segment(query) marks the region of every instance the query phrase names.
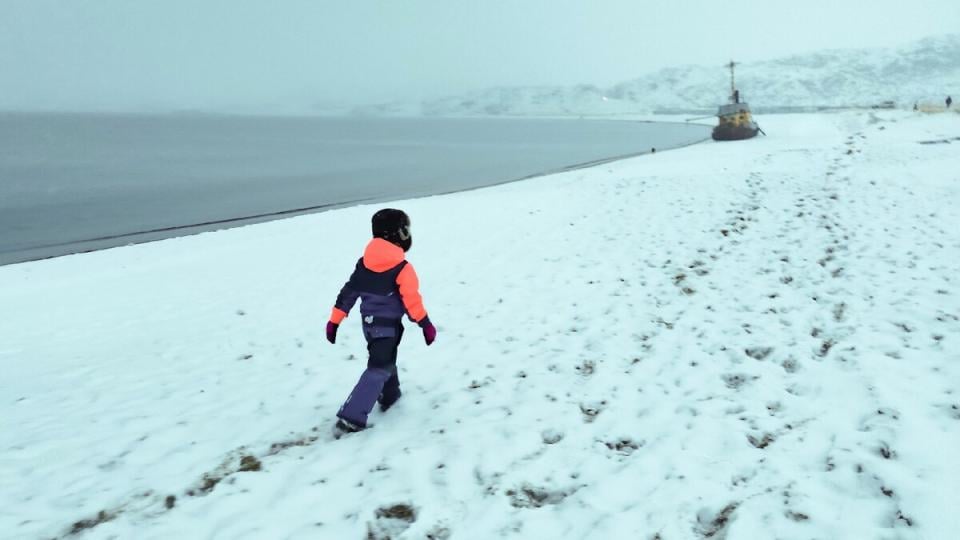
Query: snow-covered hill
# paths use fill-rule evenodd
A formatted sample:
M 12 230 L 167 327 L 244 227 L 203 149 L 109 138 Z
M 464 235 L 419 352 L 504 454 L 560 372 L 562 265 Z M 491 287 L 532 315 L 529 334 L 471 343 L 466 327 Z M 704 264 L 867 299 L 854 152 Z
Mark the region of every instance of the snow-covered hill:
M 960 95 L 960 33 L 922 40 L 896 49 L 870 49 L 832 50 L 759 62 L 744 62 L 738 70 L 738 84 L 744 96 L 758 111 L 797 107 L 834 107 L 869 106 L 892 100 L 902 107 L 911 107 L 915 101 L 942 101 L 947 94 Z M 570 87 L 529 87 L 495 88 L 415 104 L 397 103 L 355 109 L 358 114 L 416 114 L 450 116 L 477 115 L 600 115 L 680 110 L 685 111 L 710 110 L 727 99 L 729 88 L 729 72 L 720 65 L 712 66 L 683 66 L 666 68 L 608 88 L 586 85 Z

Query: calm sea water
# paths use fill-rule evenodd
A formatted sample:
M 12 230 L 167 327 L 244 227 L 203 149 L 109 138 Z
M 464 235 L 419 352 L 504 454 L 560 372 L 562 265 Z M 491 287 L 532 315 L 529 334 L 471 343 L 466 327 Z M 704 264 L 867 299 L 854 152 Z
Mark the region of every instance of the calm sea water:
M 254 117 L 0 114 L 0 264 L 5 264 L 185 234 L 279 217 L 277 212 L 311 211 L 365 201 L 389 200 L 491 185 L 594 161 L 690 144 L 710 137 L 708 126 L 595 120 L 464 119 L 268 118 Z

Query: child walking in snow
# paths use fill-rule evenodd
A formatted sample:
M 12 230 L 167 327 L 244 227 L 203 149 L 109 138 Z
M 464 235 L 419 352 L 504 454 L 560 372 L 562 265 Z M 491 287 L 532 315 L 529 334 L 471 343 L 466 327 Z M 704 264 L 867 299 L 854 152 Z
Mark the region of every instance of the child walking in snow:
M 367 367 L 338 413 L 337 429 L 343 432 L 354 432 L 366 428 L 368 416 L 375 402 L 379 402 L 382 411 L 389 409 L 401 395 L 396 363 L 398 349 L 403 333 L 402 317 L 404 313 L 421 328 L 427 346 L 434 342 L 437 332 L 427 315 L 419 291 L 419 281 L 413 266 L 405 260 L 405 253 L 412 246 L 409 217 L 401 210 L 383 209 L 374 214 L 372 221 L 373 238 L 368 244 L 348 282 L 341 289 L 326 328 L 326 336 L 330 343 L 335 343 L 339 325 L 347 316 L 359 297 L 363 329 L 369 355 Z

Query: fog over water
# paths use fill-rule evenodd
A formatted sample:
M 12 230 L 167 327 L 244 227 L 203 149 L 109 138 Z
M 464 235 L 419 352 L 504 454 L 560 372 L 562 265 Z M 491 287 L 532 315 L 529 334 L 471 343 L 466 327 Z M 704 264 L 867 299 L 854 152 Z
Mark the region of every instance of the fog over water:
M 30 110 L 298 112 L 333 103 L 352 104 L 437 97 L 491 86 L 589 83 L 607 86 L 659 68 L 687 63 L 719 66 L 731 58 L 750 61 L 822 49 L 895 45 L 960 28 L 960 3 L 955 0 L 902 0 L 777 2 L 692 0 L 681 2 L 639 2 L 635 0 L 492 0 L 481 2 L 452 2 L 444 0 L 369 1 L 286 1 L 166 0 L 162 2 L 33 0 L 0 0 L 0 110 Z

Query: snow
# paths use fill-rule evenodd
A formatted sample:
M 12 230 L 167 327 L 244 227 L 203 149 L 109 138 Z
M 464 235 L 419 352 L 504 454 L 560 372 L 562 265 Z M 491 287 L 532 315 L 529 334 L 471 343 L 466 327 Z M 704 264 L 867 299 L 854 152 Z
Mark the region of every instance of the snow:
M 367 240 L 370 205 L 265 224 L 0 268 L 0 537 L 5 538 L 454 538 L 858 538 L 947 539 L 960 532 L 956 511 L 960 477 L 960 184 L 960 116 L 864 112 L 758 117 L 769 136 L 738 143 L 709 143 L 482 190 L 395 203 L 412 215 L 415 241 L 410 255 L 440 337 L 429 349 L 411 326 L 400 352 L 401 401 L 386 414 L 373 413 L 373 429 L 334 441 L 330 434 L 333 415 L 364 367 L 364 345 L 355 315 L 346 321 L 336 346 L 324 342 L 323 329 L 331 304 Z

